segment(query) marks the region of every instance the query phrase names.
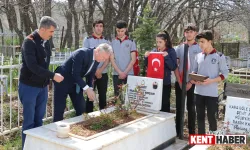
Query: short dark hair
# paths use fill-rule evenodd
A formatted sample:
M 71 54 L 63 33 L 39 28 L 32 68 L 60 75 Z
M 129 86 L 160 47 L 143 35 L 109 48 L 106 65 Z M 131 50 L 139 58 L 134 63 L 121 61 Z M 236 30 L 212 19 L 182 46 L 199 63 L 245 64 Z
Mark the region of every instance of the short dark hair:
M 96 24 L 103 24 L 103 28 L 104 27 L 104 23 L 103 20 L 96 20 L 95 22 L 94 20 L 92 27 L 95 27 Z
M 203 38 L 207 40 L 211 40 L 212 42 L 213 38 L 213 34 L 211 30 L 203 30 L 203 31 L 199 33 L 196 37 L 196 39 L 198 39 Z
M 172 48 L 172 42 L 170 36 L 168 32 L 164 30 L 163 32 L 159 32 L 156 37 L 158 37 L 165 41 L 166 41 L 166 47 L 168 48 Z
M 127 28 L 127 23 L 125 21 L 121 20 L 119 20 L 118 22 L 117 20 L 116 27 L 116 28 L 120 29 L 123 28 Z
M 188 24 L 184 26 L 184 32 L 192 30 L 193 31 L 197 32 L 197 29 L 196 25 L 192 23 L 188 23 Z

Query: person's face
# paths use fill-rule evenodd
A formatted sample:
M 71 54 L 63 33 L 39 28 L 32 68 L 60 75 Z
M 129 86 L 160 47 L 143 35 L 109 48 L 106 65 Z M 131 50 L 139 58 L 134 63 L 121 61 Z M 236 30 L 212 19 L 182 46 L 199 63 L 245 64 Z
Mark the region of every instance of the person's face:
M 166 47 L 166 41 L 164 40 L 160 37 L 156 37 L 156 39 L 157 49 L 164 50 Z
M 184 35 L 187 41 L 191 41 L 196 39 L 195 38 L 197 34 L 197 32 L 192 30 L 186 30 L 184 33 Z
M 122 29 L 116 28 L 117 36 L 119 38 L 121 38 L 125 36 L 127 29 L 125 28 L 120 28 Z
M 104 28 L 102 23 L 98 23 L 100 24 L 96 24 L 93 28 L 93 32 L 97 35 L 102 35 Z
M 40 28 L 39 30 L 41 34 L 41 36 L 43 39 L 44 40 L 49 40 L 54 34 L 55 28 L 53 26 L 49 26 L 51 27 L 47 29 L 45 28 Z
M 100 51 L 99 48 L 97 48 L 94 54 L 95 54 L 95 60 L 98 62 L 103 62 L 109 59 L 110 55 L 111 54 L 106 53 L 108 52 Z
M 209 51 L 209 47 L 211 47 L 212 43 L 213 42 L 204 38 L 201 38 L 198 40 L 199 44 L 199 45 L 203 52 L 207 53 Z

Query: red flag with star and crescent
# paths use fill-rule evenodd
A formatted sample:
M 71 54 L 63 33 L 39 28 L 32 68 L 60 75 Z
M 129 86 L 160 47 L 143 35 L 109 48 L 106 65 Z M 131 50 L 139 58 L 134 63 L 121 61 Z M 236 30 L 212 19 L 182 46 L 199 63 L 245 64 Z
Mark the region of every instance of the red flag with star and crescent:
M 148 57 L 148 62 L 147 73 L 147 77 L 156 78 L 163 79 L 164 77 L 164 58 L 162 54 L 164 53 L 160 52 L 151 52 Z

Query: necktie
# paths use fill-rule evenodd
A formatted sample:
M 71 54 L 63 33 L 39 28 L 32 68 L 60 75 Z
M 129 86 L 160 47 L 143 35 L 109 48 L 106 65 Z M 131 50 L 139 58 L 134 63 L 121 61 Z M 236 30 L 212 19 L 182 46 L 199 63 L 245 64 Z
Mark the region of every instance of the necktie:
M 93 59 L 91 66 L 90 67 L 84 76 L 86 76 L 92 69 L 95 63 L 95 61 Z M 79 94 L 80 90 L 80 86 L 76 83 L 76 93 Z
M 93 59 L 91 66 L 90 67 L 84 76 L 86 76 L 91 70 L 92 69 L 95 62 Z

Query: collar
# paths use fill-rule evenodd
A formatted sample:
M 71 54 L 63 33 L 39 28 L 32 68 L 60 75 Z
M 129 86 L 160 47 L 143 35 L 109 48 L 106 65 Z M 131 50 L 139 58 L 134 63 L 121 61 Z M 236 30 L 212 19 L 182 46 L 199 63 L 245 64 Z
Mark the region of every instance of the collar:
M 38 29 L 36 30 L 32 33 L 33 37 L 34 40 L 39 41 L 42 43 L 45 41 L 41 38 L 41 37 L 38 32 Z
M 102 35 L 99 37 L 95 36 L 93 32 L 92 35 L 95 40 L 96 39 L 103 39 L 103 35 Z
M 196 40 L 192 45 L 197 45 L 197 44 Z M 182 43 L 184 44 L 188 44 L 188 42 L 186 41 L 184 42 Z
M 208 54 L 212 54 L 216 53 L 216 49 L 215 48 Z M 205 54 L 205 52 L 202 52 L 202 54 Z
M 167 46 L 163 51 L 167 51 L 168 50 Z M 157 51 L 160 51 L 158 48 Z
M 115 38 L 121 42 L 126 41 L 124 40 L 128 40 L 128 38 L 127 34 L 123 40 L 122 41 L 121 39 L 117 37 Z

